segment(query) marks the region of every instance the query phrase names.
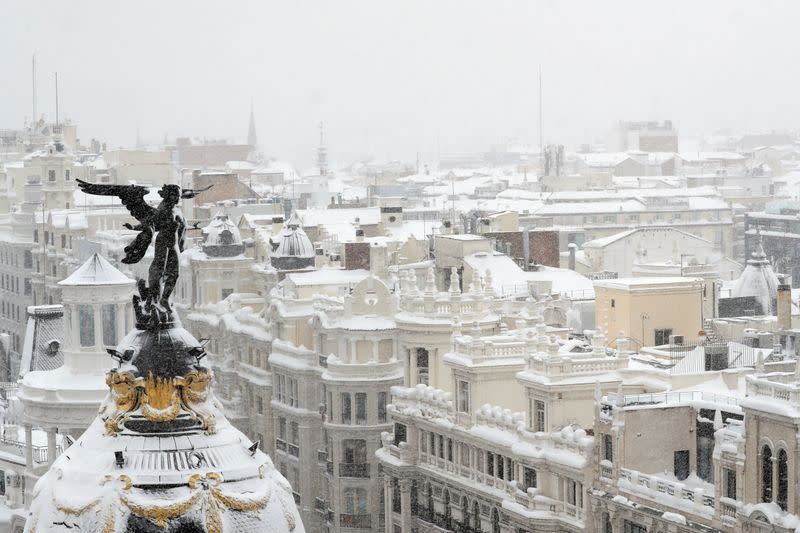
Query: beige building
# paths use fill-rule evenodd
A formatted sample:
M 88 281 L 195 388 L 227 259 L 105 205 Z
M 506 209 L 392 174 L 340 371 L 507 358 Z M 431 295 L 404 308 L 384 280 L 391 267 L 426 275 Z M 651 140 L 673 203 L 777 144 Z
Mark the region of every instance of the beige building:
M 703 325 L 703 283 L 700 279 L 679 277 L 641 277 L 595 281 L 595 307 L 597 327 L 606 332 L 608 337 L 615 338 L 619 335 L 629 336 L 642 346 L 648 346 L 669 344 L 675 336 L 683 337 L 685 342 L 694 342 Z

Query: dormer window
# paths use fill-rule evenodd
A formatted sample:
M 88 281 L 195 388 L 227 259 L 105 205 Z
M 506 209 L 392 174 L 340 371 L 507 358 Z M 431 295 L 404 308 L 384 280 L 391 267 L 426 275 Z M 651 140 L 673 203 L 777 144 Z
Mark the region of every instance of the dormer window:
M 457 380 L 457 400 L 458 412 L 469 413 L 471 408 L 470 405 L 470 382 L 462 380 Z

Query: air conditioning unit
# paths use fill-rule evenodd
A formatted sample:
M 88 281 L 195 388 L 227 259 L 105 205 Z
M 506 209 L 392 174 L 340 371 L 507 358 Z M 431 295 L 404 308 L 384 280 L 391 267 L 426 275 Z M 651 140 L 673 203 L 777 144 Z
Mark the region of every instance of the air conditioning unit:
M 684 344 L 684 336 L 682 335 L 672 335 L 669 337 L 670 343 L 670 345 L 679 345 L 679 346 Z

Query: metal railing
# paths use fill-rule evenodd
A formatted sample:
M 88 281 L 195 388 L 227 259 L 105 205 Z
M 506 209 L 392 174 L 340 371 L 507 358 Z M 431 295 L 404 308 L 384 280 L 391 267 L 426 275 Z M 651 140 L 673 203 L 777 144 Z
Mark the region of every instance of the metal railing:
M 340 527 L 346 528 L 367 529 L 372 528 L 372 515 L 368 514 L 340 514 Z
M 339 463 L 339 477 L 360 478 L 370 478 L 370 464 L 366 463 Z

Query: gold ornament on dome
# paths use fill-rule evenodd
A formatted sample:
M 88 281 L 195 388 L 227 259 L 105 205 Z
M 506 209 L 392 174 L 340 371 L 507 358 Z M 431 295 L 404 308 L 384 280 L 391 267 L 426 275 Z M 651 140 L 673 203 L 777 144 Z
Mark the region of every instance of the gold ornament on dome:
M 202 429 L 211 434 L 215 431 L 215 422 L 210 403 L 210 387 L 214 374 L 208 369 L 192 370 L 184 376 L 165 378 L 148 375 L 147 379 L 135 377 L 131 371 L 120 372 L 112 371 L 107 374 L 106 382 L 111 392 L 111 400 L 101 407 L 100 413 L 103 417 L 106 433 L 112 436 L 118 434 L 127 419 L 137 411 L 146 419 L 152 422 L 168 422 L 174 420 L 183 412 L 200 421 Z

